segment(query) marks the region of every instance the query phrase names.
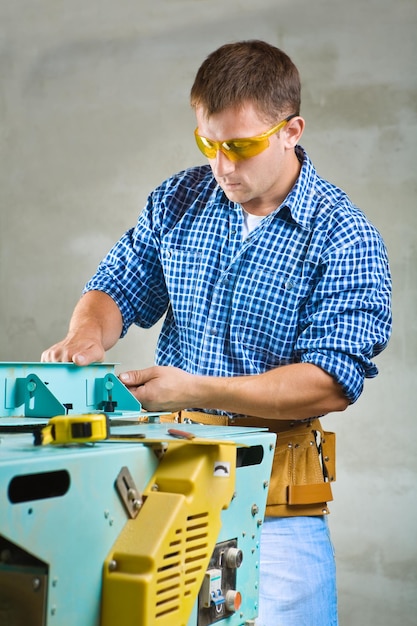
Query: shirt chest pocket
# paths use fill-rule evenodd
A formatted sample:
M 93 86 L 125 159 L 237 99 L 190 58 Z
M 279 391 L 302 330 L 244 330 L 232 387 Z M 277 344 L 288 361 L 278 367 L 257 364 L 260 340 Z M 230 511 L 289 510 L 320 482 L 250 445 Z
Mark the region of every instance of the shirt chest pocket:
M 183 248 L 167 247 L 161 251 L 161 257 L 165 280 L 175 321 L 178 327 L 187 327 L 193 314 L 193 311 L 202 306 L 201 297 L 202 286 L 206 284 L 207 280 L 207 262 L 205 261 L 203 252 L 193 248 Z
M 242 277 L 238 280 L 235 289 L 231 333 L 233 339 L 239 342 L 252 356 L 253 360 L 259 360 L 261 369 L 284 364 L 292 362 L 294 346 L 299 333 L 299 323 L 300 311 L 304 305 L 309 293 L 310 288 L 309 281 L 302 278 L 299 273 L 276 272 L 263 268 L 257 272 L 253 272 L 250 276 Z

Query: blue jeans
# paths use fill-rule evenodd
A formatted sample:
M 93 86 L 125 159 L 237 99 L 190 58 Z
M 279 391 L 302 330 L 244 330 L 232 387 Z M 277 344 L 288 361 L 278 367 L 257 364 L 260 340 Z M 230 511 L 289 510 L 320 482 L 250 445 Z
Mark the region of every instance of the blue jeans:
M 260 552 L 260 585 L 259 616 L 256 622 L 256 626 L 338 626 L 335 560 L 326 516 L 311 517 L 266 518 L 262 530 Z

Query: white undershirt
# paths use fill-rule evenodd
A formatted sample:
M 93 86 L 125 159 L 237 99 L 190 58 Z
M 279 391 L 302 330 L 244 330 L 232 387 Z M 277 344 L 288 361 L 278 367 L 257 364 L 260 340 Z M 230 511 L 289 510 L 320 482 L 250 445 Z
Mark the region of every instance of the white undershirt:
M 242 232 L 242 237 L 244 241 L 248 236 L 256 227 L 262 220 L 266 216 L 260 216 L 251 214 L 242 209 L 243 213 L 244 220 Z

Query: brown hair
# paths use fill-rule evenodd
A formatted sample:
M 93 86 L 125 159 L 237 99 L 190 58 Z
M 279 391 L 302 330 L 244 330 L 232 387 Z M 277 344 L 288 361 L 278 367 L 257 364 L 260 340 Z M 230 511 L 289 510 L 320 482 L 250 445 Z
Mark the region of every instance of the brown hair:
M 301 90 L 299 73 L 291 59 L 281 50 L 265 42 L 257 40 L 250 40 L 223 45 L 208 56 L 199 68 L 191 91 L 190 98 L 192 107 L 202 106 L 208 116 L 218 113 L 230 107 L 239 107 L 250 100 L 267 118 L 273 121 L 284 115 L 300 113 L 300 94 Z

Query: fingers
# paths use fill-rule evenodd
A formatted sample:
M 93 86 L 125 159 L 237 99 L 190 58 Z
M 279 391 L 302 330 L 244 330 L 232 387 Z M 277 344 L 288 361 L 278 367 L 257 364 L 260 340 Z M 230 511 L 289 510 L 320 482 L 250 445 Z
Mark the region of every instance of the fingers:
M 104 358 L 104 350 L 101 345 L 94 343 L 89 343 L 86 345 L 82 345 L 82 342 L 75 342 L 63 340 L 43 352 L 41 356 L 41 362 L 72 362 L 80 366 L 85 366 L 95 362 L 101 362 Z
M 119 374 L 119 379 L 139 401 L 144 409 L 149 411 L 156 410 L 162 410 L 159 404 L 155 404 L 154 393 L 155 395 L 155 389 L 151 379 L 155 378 L 149 373 L 155 368 L 151 368 L 144 370 L 132 370 Z
M 66 356 L 64 351 L 61 346 L 61 344 L 55 344 L 43 352 L 41 356 L 41 362 L 70 362 L 73 360 L 67 356 Z
M 189 392 L 193 376 L 177 368 L 170 366 L 155 366 L 145 369 L 128 371 L 120 374 L 119 377 L 129 390 L 141 403 L 144 408 L 149 411 L 173 411 L 183 409 L 188 406 L 194 406 L 189 404 Z

